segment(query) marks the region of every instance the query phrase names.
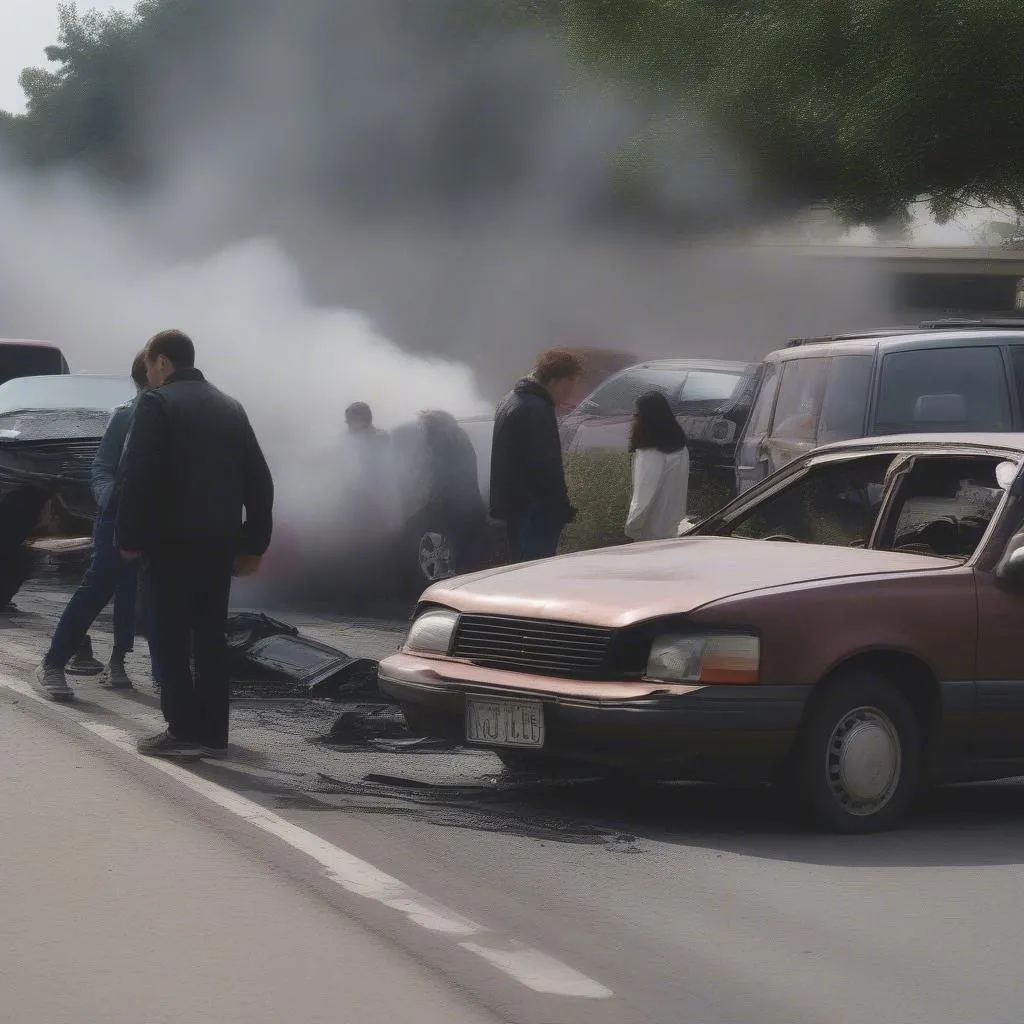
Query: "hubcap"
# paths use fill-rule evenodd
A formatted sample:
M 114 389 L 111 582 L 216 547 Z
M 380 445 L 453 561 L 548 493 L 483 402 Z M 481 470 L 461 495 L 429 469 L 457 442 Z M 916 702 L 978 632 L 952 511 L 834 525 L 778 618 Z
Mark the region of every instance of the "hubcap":
M 428 532 L 422 535 L 419 545 L 419 566 L 424 579 L 430 582 L 438 581 L 452 575 L 454 571 L 454 562 L 451 544 L 447 537 L 435 532 Z
M 851 815 L 865 816 L 877 813 L 889 802 L 898 787 L 902 769 L 902 752 L 898 732 L 889 718 L 877 708 L 863 707 L 848 712 L 833 730 L 826 754 L 826 771 L 828 784 L 835 800 Z

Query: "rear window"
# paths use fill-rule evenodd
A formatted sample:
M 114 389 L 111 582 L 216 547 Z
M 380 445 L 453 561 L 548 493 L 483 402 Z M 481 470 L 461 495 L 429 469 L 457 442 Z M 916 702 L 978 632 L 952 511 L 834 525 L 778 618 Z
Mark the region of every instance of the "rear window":
M 44 346 L 9 344 L 0 344 L 0 385 L 14 378 L 66 373 L 66 364 L 59 349 Z
M 993 347 L 923 349 L 889 354 L 883 358 L 875 428 L 876 433 L 925 432 L 936 430 L 983 431 L 1003 431 L 1012 428 L 1008 390 L 1001 350 Z

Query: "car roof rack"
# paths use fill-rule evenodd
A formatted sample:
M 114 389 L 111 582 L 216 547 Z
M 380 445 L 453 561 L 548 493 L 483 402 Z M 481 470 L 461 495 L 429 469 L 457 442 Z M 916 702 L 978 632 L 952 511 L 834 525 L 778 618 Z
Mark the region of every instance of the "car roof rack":
M 786 348 L 800 347 L 807 345 L 868 339 L 901 335 L 915 333 L 921 328 L 899 327 L 900 328 L 879 329 L 837 334 L 819 337 L 793 339 L 787 343 Z
M 1024 315 L 1017 317 L 1002 315 L 972 317 L 950 317 L 922 320 L 914 327 L 906 326 L 902 327 L 835 334 L 826 336 L 794 339 L 787 343 L 786 348 L 801 347 L 807 345 L 902 336 L 931 330 L 977 329 L 1024 330 Z
M 1024 330 L 1024 316 L 1014 317 L 1002 315 L 1000 316 L 963 317 L 951 317 L 927 320 L 921 322 L 920 327 L 926 330 L 937 330 L 961 328 L 987 328 Z

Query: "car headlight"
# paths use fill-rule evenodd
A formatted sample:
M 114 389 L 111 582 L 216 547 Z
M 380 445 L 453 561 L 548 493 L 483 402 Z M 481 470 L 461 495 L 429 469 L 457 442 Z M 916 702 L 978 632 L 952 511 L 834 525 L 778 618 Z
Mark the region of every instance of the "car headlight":
M 645 678 L 658 681 L 709 684 L 756 684 L 759 680 L 760 642 L 756 636 L 735 634 L 683 635 L 671 634 L 656 638 L 651 649 Z
M 457 612 L 438 609 L 426 611 L 416 618 L 412 624 L 404 644 L 407 650 L 425 653 L 447 654 L 450 648 L 458 620 Z

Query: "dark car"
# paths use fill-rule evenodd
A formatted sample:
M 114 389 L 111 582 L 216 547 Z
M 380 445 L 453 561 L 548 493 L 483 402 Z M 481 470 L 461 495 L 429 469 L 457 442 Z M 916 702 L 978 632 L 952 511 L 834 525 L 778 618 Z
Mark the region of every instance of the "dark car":
M 503 557 L 504 530 L 489 521 L 480 484 L 480 466 L 477 452 L 464 424 L 445 412 L 433 411 L 423 414 L 416 422 L 399 428 L 391 435 L 403 506 L 403 530 L 399 539 L 402 573 L 417 592 L 439 580 L 494 564 Z
M 0 339 L 0 385 L 14 378 L 34 376 L 70 374 L 69 366 L 61 350 L 56 346 L 45 342 L 8 339 Z
M 18 377 L 0 385 L 0 492 L 27 483 L 44 485 L 57 493 L 69 517 L 66 528 L 90 530 L 96 510 L 91 490 L 91 467 L 112 410 L 135 396 L 136 390 L 131 379 L 108 376 L 73 375 Z
M 880 829 L 899 822 L 921 786 L 1024 774 L 1024 518 L 1024 434 L 946 434 L 852 440 L 805 455 L 680 538 L 570 555 L 443 582 L 423 594 L 403 649 L 380 665 L 380 687 L 400 703 L 413 730 L 492 749 L 511 765 L 551 771 L 567 763 L 577 771 L 639 773 L 664 779 L 778 784 L 803 801 L 827 826 L 850 833 Z
M 289 596 L 335 601 L 351 598 L 414 598 L 433 583 L 459 573 L 495 564 L 504 558 L 504 530 L 489 521 L 480 487 L 481 471 L 477 453 L 463 425 L 445 412 L 431 411 L 387 434 L 368 439 L 369 447 L 357 449 L 364 460 L 357 475 L 339 488 L 326 513 L 313 524 L 282 510 L 268 557 L 264 576 L 271 588 Z M 345 445 L 364 443 L 347 437 Z M 346 457 L 338 451 L 339 463 Z
M 1005 318 L 973 321 L 931 321 L 912 327 L 795 341 L 766 357 L 753 407 L 736 453 L 736 489 L 740 493 L 818 445 L 846 439 L 908 432 L 1024 430 L 1024 319 Z
M 637 398 L 645 392 L 659 391 L 665 394 L 686 433 L 693 463 L 726 477 L 731 485 L 735 460 L 735 446 L 747 420 L 759 371 L 758 365 L 738 362 L 686 359 L 666 359 L 646 362 L 632 366 L 610 377 L 574 410 L 560 420 L 565 454 L 601 449 L 625 452 L 628 448 L 629 429 Z

